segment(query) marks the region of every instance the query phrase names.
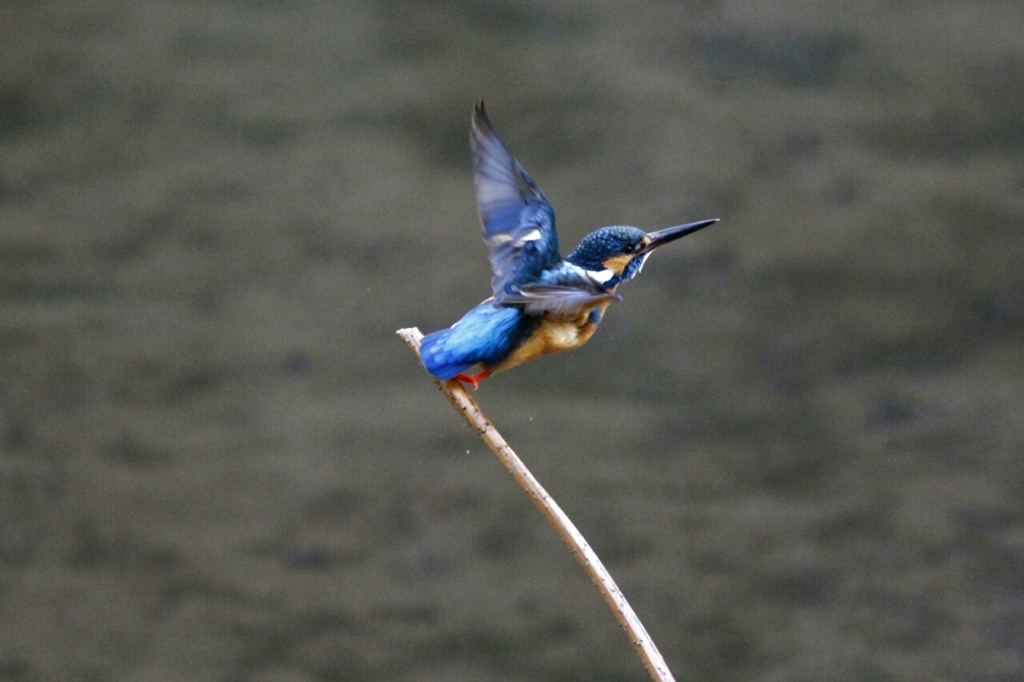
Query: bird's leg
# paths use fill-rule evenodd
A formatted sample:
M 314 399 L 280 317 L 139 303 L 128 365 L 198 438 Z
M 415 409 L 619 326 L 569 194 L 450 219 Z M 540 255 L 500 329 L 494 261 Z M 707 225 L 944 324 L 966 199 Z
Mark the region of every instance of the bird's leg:
M 485 370 L 471 376 L 464 373 L 457 374 L 453 379 L 470 384 L 475 391 L 477 389 L 480 381 L 490 376 L 490 372 Z

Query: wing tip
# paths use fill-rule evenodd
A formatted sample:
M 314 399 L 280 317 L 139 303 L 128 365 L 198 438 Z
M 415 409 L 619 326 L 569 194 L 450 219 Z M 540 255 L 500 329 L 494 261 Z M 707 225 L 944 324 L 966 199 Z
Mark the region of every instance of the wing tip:
M 471 145 L 481 145 L 486 138 L 494 137 L 495 133 L 487 115 L 483 99 L 479 99 L 475 104 L 471 118 Z

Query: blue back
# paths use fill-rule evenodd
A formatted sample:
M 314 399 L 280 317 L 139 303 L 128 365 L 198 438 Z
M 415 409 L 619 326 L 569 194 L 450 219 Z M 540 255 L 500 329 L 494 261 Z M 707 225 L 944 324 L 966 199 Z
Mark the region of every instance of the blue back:
M 500 363 L 529 336 L 541 321 L 540 317 L 526 315 L 519 309 L 511 307 L 497 307 L 489 300 L 471 309 L 455 326 L 424 336 L 420 350 L 423 364 L 437 379 L 448 380 L 476 364 L 491 365 Z

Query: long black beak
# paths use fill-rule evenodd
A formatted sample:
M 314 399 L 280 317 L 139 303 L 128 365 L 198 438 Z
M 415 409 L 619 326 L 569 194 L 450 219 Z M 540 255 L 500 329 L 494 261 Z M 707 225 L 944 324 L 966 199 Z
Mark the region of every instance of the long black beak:
M 667 228 L 653 232 L 647 234 L 648 242 L 641 250 L 641 254 L 649 253 L 658 247 L 698 231 L 715 223 L 720 219 L 715 218 Z

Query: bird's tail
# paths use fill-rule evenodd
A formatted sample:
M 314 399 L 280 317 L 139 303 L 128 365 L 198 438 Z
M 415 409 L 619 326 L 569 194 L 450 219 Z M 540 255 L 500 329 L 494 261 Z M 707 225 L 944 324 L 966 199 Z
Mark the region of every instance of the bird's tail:
M 420 348 L 421 360 L 428 371 L 439 380 L 449 380 L 473 366 L 478 361 L 468 358 L 466 351 L 449 342 L 454 329 L 448 328 L 426 335 L 422 340 Z

